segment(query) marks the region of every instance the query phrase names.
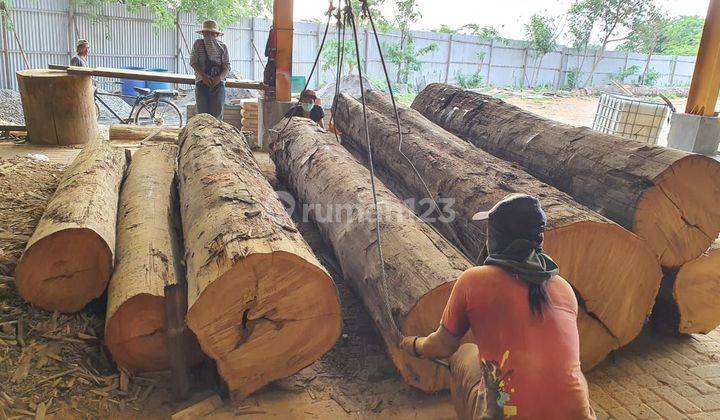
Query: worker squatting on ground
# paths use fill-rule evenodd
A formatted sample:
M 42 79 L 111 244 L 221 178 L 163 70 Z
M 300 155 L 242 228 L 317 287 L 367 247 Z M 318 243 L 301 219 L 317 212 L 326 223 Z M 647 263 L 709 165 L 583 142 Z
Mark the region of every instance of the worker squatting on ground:
M 315 91 L 309 89 L 305 89 L 301 93 L 298 104 L 291 108 L 285 115 L 285 117 L 295 116 L 309 118 L 320 126 L 323 127 L 324 112 L 321 106 L 317 103 L 318 101 Z
M 452 399 L 459 418 L 576 419 L 594 419 L 595 415 L 589 403 L 588 388 L 580 366 L 577 322 L 578 304 L 572 288 L 558 273 L 558 267 L 542 248 L 546 217 L 536 198 L 522 194 L 512 194 L 499 202 L 490 211 L 476 214 L 473 220 L 488 220 L 487 238 L 484 265 L 466 270 L 455 283 L 438 329 L 427 337 L 405 337 L 399 346 L 415 357 L 440 358 L 450 357 Z M 475 342 L 460 345 L 461 339 L 470 329 Z
M 79 39 L 76 43 L 76 54 L 71 58 L 70 65 L 78 67 L 88 67 L 88 58 L 90 50 L 90 44 L 87 40 L 83 39 Z
M 230 70 L 230 61 L 227 46 L 217 39 L 223 34 L 219 29 L 217 23 L 212 20 L 208 20 L 203 23 L 202 29 L 196 32 L 204 36 L 194 42 L 191 53 L 190 63 L 195 72 L 196 80 L 196 104 L 198 113 L 207 113 L 219 119 L 223 116 L 225 96 L 225 81 Z

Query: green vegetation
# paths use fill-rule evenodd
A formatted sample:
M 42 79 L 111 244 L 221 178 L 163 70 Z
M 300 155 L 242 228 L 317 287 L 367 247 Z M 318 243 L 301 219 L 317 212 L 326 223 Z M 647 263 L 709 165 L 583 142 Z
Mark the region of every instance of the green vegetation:
M 173 1 L 157 0 L 71 0 L 79 7 L 94 15 L 98 16 L 106 5 L 122 3 L 127 5 L 130 10 L 137 9 L 144 6 L 149 8 L 153 13 L 157 26 L 174 26 L 176 12 L 190 12 L 195 13 L 200 21 L 207 19 L 214 19 L 221 25 L 229 25 L 241 17 L 254 17 L 271 11 L 272 0 L 177 0 Z
M 703 18 L 696 16 L 682 16 L 671 20 L 664 28 L 664 43 L 661 47 L 660 53 L 671 55 L 696 55 L 698 50 L 702 33 L 704 22 Z
M 483 77 L 480 73 L 480 69 L 468 76 L 466 76 L 461 73 L 457 73 L 456 77 L 458 85 L 466 89 L 475 89 L 481 87 L 483 81 Z
M 629 77 L 637 76 L 640 70 L 640 67 L 636 65 L 631 66 L 626 68 L 619 68 L 617 73 L 610 76 L 610 79 L 616 81 L 620 83 L 624 83 Z
M 354 41 L 350 39 L 346 39 L 342 42 L 339 42 L 338 39 L 327 40 L 322 52 L 322 65 L 321 70 L 326 71 L 332 68 L 336 68 L 338 64 L 338 51 L 341 46 L 343 47 L 343 74 L 351 74 L 358 66 L 356 51 Z
M 415 49 L 414 40 L 410 31 L 410 25 L 418 20 L 422 17 L 417 4 L 417 0 L 395 0 L 397 11 L 394 21 L 394 26 L 398 28 L 400 32 L 400 41 L 396 44 L 384 44 L 383 49 L 387 60 L 396 65 L 396 83 L 407 83 L 410 73 L 421 70 L 423 63 L 420 59 L 421 57 L 437 50 L 439 45 L 433 43 L 417 50 Z
M 531 16 L 529 23 L 525 24 L 526 39 L 533 50 L 535 57 L 539 60 L 533 76 L 529 81 L 529 85 L 534 85 L 537 81 L 544 57 L 549 53 L 555 50 L 556 46 L 556 40 L 560 32 L 555 23 L 555 19 L 551 17 L 541 15 L 536 13 Z M 525 84 L 525 79 L 522 83 Z

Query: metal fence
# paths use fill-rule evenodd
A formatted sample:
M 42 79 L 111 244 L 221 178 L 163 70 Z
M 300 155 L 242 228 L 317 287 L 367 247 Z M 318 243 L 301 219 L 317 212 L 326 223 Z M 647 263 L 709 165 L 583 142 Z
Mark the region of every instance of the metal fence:
M 196 37 L 197 19 L 193 14 L 182 13 L 178 15 L 178 26 L 167 28 L 154 25 L 151 12 L 147 9 L 129 10 L 122 4 L 106 6 L 98 15 L 77 9 L 70 0 L 11 0 L 10 21 L 3 21 L 3 65 L 0 74 L 0 87 L 16 88 L 15 71 L 27 68 L 42 68 L 51 63 L 67 63 L 73 54 L 75 39 L 86 38 L 92 43 L 91 66 L 161 68 L 189 74 L 188 48 Z M 612 51 L 578 51 L 563 46 L 541 58 L 522 41 L 481 39 L 477 36 L 415 31 L 413 35 L 417 49 L 436 43 L 435 50 L 420 58 L 423 64 L 421 70 L 410 74 L 409 83 L 419 86 L 436 81 L 455 83 L 460 76 L 479 75 L 484 84 L 506 87 L 548 86 L 553 88 L 566 87 L 573 77 L 582 85 L 587 79 L 589 87 L 607 84 L 611 76 L 636 64 L 642 72 L 648 60 L 646 54 Z M 233 70 L 240 77 L 258 80 L 262 78 L 262 64 L 254 50 L 253 45 L 262 53 L 271 23 L 268 19 L 244 18 L 225 29 L 224 42 L 228 45 Z M 321 40 L 324 24 L 296 22 L 294 34 L 293 73 L 300 76 L 309 73 Z M 689 84 L 696 57 L 653 55 L 649 60 L 649 68 L 657 74 L 656 84 L 662 86 L 680 86 Z M 362 66 L 371 79 L 382 77 L 379 55 L 374 40 L 367 30 L 361 30 L 359 37 Z M 316 87 L 335 79 L 335 70 L 327 69 L 316 73 L 310 85 Z M 394 31 L 380 36 L 382 43 L 398 43 L 399 33 Z M 594 72 L 590 75 L 594 54 L 600 54 L 601 58 Z M 330 40 L 337 38 L 333 28 L 328 36 Z M 638 80 L 636 75 L 625 79 L 629 83 Z M 396 77 L 396 69 L 391 65 L 392 78 Z

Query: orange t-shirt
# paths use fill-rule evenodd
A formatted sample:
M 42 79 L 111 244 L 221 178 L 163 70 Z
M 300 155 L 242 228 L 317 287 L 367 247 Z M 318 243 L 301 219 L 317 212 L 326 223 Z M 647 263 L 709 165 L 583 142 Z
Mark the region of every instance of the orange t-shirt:
M 533 315 L 529 305 L 527 284 L 498 266 L 481 266 L 469 269 L 460 276 L 454 286 L 442 318 L 442 325 L 455 336 L 463 336 L 470 328 L 478 347 L 481 366 L 500 389 L 500 406 L 507 417 L 518 419 L 593 419 L 594 415 L 590 407 L 587 384 L 581 371 L 579 357 L 579 338 L 577 326 L 578 305 L 572 287 L 558 275 L 547 282 L 549 304 L 543 307 L 543 318 Z

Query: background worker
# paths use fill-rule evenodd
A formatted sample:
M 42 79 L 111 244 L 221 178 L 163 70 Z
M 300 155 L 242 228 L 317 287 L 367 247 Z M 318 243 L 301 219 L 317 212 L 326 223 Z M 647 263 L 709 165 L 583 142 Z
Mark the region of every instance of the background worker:
M 324 113 L 322 107 L 318 104 L 318 100 L 315 91 L 308 89 L 301 91 L 299 103 L 290 109 L 285 115 L 285 117 L 295 116 L 308 118 L 317 123 L 320 127 L 324 127 L 323 123 Z
M 90 50 L 90 45 L 88 41 L 84 39 L 79 39 L 76 43 L 76 54 L 71 58 L 70 63 L 71 66 L 82 67 L 88 67 L 88 58 Z
M 472 219 L 488 221 L 485 265 L 466 270 L 455 283 L 438 329 L 427 337 L 405 337 L 400 348 L 416 357 L 445 358 L 450 356 L 451 386 L 452 399 L 459 418 L 568 419 L 594 419 L 595 415 L 589 404 L 588 387 L 580 368 L 577 322 L 578 304 L 572 288 L 558 273 L 558 267 L 542 248 L 546 217 L 536 198 L 522 194 L 511 194 L 498 203 L 489 211 L 476 214 Z M 460 345 L 461 339 L 469 329 L 473 332 L 474 342 Z
M 198 113 L 207 113 L 221 120 L 223 116 L 225 97 L 225 80 L 230 70 L 230 61 L 227 46 L 217 39 L 223 34 L 219 29 L 217 23 L 212 20 L 208 20 L 203 23 L 202 29 L 196 32 L 204 37 L 195 41 L 192 48 L 190 63 L 195 72 L 196 82 L 196 105 Z

